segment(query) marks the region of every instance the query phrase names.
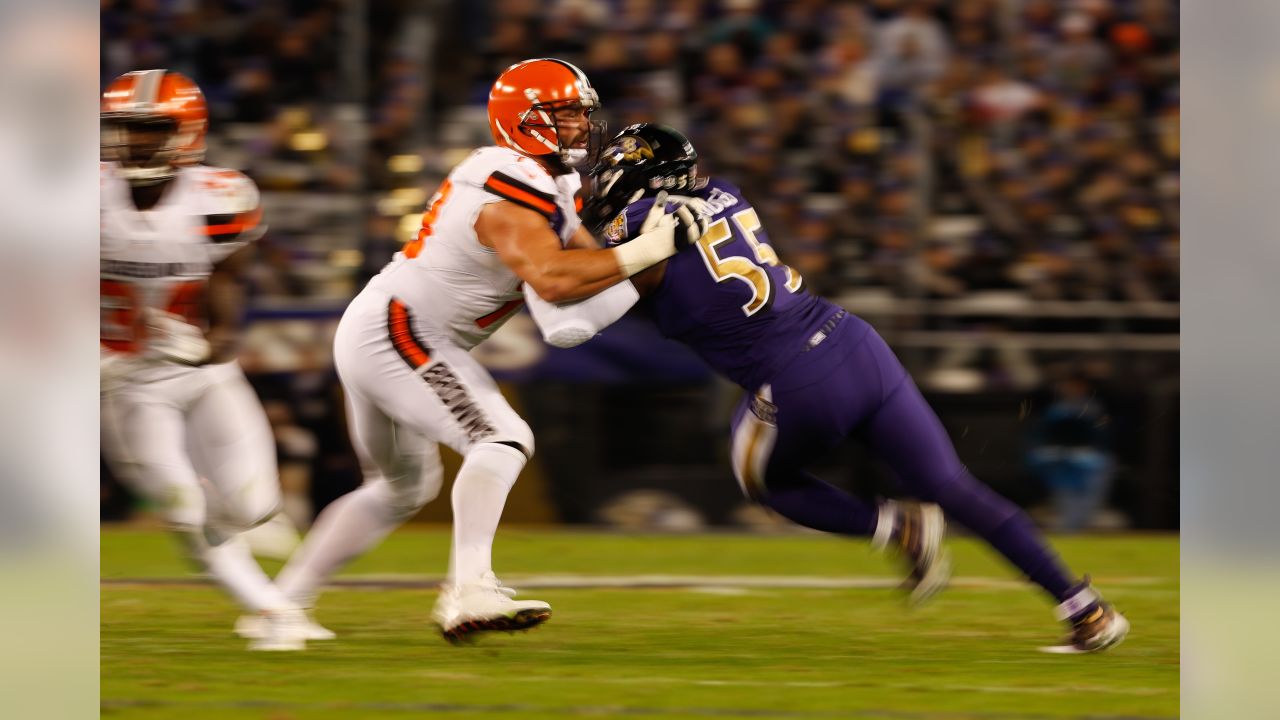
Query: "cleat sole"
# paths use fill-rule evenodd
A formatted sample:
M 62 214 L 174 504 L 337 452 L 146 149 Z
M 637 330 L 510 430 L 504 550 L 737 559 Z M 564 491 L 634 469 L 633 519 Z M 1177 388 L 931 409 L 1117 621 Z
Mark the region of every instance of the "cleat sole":
M 510 617 L 502 617 L 464 622 L 450 629 L 441 629 L 441 634 L 444 639 L 456 645 L 474 641 L 476 635 L 483 632 L 504 631 L 513 634 L 518 631 L 527 631 L 540 625 L 551 617 L 551 611 L 546 608 L 536 610 L 523 610 Z

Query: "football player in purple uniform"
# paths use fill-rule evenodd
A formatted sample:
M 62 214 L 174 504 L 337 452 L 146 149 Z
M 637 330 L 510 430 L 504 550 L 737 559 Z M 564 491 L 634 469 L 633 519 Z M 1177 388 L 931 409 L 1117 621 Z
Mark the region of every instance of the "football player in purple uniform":
M 891 349 L 869 323 L 807 290 L 800 275 L 780 261 L 754 208 L 731 183 L 697 176 L 697 153 L 684 135 L 658 124 L 630 125 L 608 143 L 594 169 L 595 191 L 583 210 L 583 220 L 609 245 L 625 244 L 654 213 L 676 213 L 686 232 L 677 234 L 689 243 L 680 252 L 631 279 L 662 333 L 687 345 L 712 367 L 747 391 L 732 420 L 732 466 L 746 495 L 799 524 L 835 534 L 870 537 L 876 546 L 896 548 L 911 564 L 906 586 L 913 601 L 922 601 L 941 589 L 949 578 L 949 562 L 943 544 L 944 513 L 986 541 L 1054 599 L 1058 618 L 1071 625 L 1069 640 L 1048 650 L 1094 653 L 1122 641 L 1129 623 L 1084 580 L 1075 579 L 1022 510 L 977 480 L 960 461 L 943 426 Z M 903 489 L 920 501 L 868 503 L 807 473 L 804 467 L 851 435 L 859 438 L 894 471 Z M 536 321 L 549 341 L 564 346 L 582 342 L 626 310 L 616 303 L 598 309 L 591 299 L 569 306 L 555 306 L 526 291 Z

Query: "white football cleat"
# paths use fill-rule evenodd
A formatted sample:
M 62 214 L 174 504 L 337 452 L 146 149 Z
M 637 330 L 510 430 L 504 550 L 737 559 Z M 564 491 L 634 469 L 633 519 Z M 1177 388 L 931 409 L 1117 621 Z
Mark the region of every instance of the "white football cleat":
M 253 640 L 265 637 L 269 628 L 269 622 L 263 614 L 249 614 L 238 617 L 234 627 L 235 634 L 241 638 Z M 336 634 L 315 621 L 307 611 L 303 611 L 305 640 L 314 641 L 332 640 L 336 638 Z
M 307 640 L 329 640 L 335 637 L 333 633 L 310 619 L 305 611 L 296 608 L 276 611 L 265 611 L 257 615 L 246 615 L 238 619 L 235 626 L 235 634 L 250 640 L 249 649 L 256 651 L 290 651 L 303 650 Z
M 431 618 L 439 627 L 444 638 L 455 643 L 475 633 L 486 631 L 513 631 L 530 629 L 546 621 L 552 615 L 549 603 L 533 600 L 514 601 L 515 590 L 502 585 L 492 572 L 487 572 L 477 580 L 460 586 L 446 584 L 442 589 Z
M 1120 644 L 1128 634 L 1130 627 L 1129 621 L 1093 590 L 1086 575 L 1081 589 L 1070 598 L 1055 609 L 1056 616 L 1070 625 L 1069 635 L 1058 645 L 1039 648 L 1043 652 L 1054 654 L 1077 654 L 1101 652 Z

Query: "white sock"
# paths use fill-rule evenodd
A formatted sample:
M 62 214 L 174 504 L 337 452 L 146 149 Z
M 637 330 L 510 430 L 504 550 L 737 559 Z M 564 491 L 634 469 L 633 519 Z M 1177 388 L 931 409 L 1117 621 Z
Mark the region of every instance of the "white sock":
M 453 522 L 453 544 L 450 557 L 449 580 L 455 584 L 463 584 L 474 580 L 492 570 L 492 544 L 507 497 L 527 459 L 523 452 L 511 446 L 493 443 L 486 443 L 475 446 L 468 454 L 455 480 L 452 492 Z
M 184 533 L 184 538 L 194 558 L 213 578 L 224 589 L 247 611 L 253 613 L 286 609 L 292 606 L 285 596 L 272 582 L 251 554 L 248 544 L 240 537 L 232 537 L 214 546 L 203 536 Z
M 390 489 L 385 480 L 378 479 L 367 483 L 331 503 L 322 512 L 300 546 L 277 577 L 277 585 L 290 600 L 303 607 L 314 607 L 319 587 L 350 561 L 378 544 L 404 520 L 395 511 Z
M 879 505 L 877 523 L 873 534 L 872 545 L 873 549 L 882 550 L 887 547 L 892 538 L 898 515 L 898 504 L 892 500 L 885 500 Z

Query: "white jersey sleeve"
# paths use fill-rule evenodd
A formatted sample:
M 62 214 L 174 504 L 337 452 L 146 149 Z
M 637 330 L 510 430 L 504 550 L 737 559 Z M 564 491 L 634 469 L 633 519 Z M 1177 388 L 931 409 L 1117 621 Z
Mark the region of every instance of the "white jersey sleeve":
M 565 245 L 580 226 L 575 197 L 582 184 L 576 172 L 554 177 L 535 161 L 505 148 L 487 147 L 476 151 L 452 170 L 428 204 L 418 236 L 370 283 L 408 304 L 423 326 L 446 336 L 460 347 L 471 348 L 492 334 L 524 304 L 520 279 L 504 264 L 495 250 L 481 244 L 475 230 L 475 222 L 484 207 L 503 200 L 534 211 L 546 218 L 550 228 Z
M 262 220 L 263 215 L 260 194 L 255 183 L 245 175 L 234 170 L 204 166 L 196 166 L 190 170 L 201 190 L 192 196 L 193 214 L 202 217 L 204 224 L 202 231 L 207 239 L 211 262 L 216 264 L 244 246 L 261 238 L 267 229 Z

